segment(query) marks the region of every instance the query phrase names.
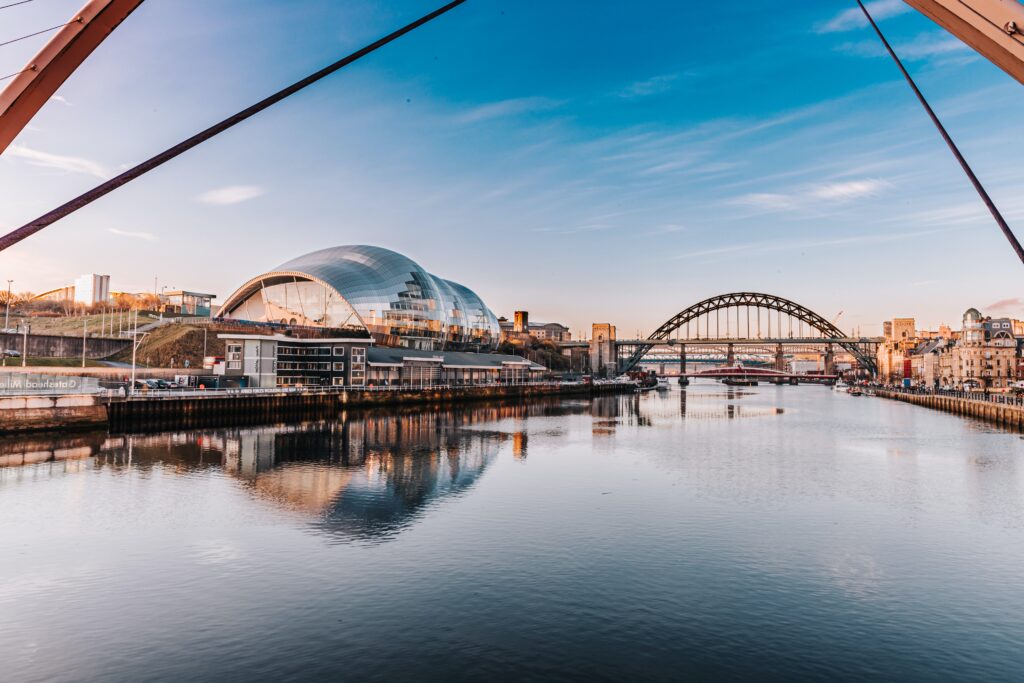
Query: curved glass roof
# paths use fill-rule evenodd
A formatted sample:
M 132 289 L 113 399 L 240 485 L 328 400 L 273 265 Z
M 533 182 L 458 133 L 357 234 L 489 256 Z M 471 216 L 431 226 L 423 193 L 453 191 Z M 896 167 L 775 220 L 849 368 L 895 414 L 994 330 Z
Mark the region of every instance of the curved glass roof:
M 224 304 L 225 317 L 243 317 L 253 311 L 268 311 L 267 318 L 277 318 L 284 309 L 293 310 L 284 300 L 309 302 L 310 296 L 288 295 L 287 287 L 294 287 L 295 280 L 310 280 L 321 284 L 344 299 L 370 331 L 382 338 L 383 343 L 430 350 L 489 349 L 497 345 L 500 330 L 496 317 L 473 291 L 459 284 L 433 276 L 414 261 L 399 253 L 379 247 L 364 245 L 351 245 L 324 249 L 292 259 L 270 272 L 252 279 L 231 296 Z M 320 305 L 318 300 L 314 306 L 305 305 L 299 320 L 321 320 L 328 326 L 332 317 L 329 313 L 315 316 L 307 312 L 311 308 L 328 310 L 329 304 Z

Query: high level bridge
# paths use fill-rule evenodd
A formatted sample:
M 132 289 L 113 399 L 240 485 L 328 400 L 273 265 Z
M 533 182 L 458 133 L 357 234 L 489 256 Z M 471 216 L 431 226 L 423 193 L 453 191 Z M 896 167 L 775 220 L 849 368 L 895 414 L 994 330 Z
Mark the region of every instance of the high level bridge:
M 825 355 L 825 374 L 835 374 L 835 351 L 840 350 L 849 353 L 861 370 L 871 374 L 877 373 L 875 358 L 879 338 L 851 337 L 820 315 L 793 301 L 769 294 L 750 292 L 737 292 L 715 296 L 691 305 L 669 319 L 645 339 L 609 339 L 605 343 L 613 349 L 617 372 L 626 372 L 645 362 L 656 348 L 667 347 L 678 351 L 681 374 L 686 375 L 687 354 L 724 354 L 726 365 L 735 365 L 738 351 L 773 356 L 776 369 L 783 370 L 786 350 L 818 350 Z

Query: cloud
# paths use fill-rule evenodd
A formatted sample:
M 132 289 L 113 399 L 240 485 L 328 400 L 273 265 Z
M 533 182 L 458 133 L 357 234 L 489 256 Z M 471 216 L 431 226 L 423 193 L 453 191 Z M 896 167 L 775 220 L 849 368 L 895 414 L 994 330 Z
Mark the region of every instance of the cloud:
M 816 204 L 842 202 L 877 195 L 892 185 L 888 182 L 875 179 L 861 179 L 849 181 L 824 183 L 804 186 L 790 193 L 748 193 L 734 199 L 729 203 L 770 211 L 791 210 Z
M 680 224 L 668 223 L 656 227 L 646 233 L 649 235 L 663 235 L 681 232 L 687 230 L 686 226 Z
M 1005 299 L 999 300 L 987 306 L 984 310 L 998 313 L 1017 312 L 1024 308 L 1024 299 L 1018 298 L 1009 298 Z
M 941 32 L 922 33 L 910 41 L 894 45 L 894 49 L 900 58 L 906 60 L 919 60 L 960 53 L 965 54 L 972 54 L 968 46 L 956 38 Z M 888 58 L 888 54 L 880 41 L 867 39 L 858 41 L 842 43 L 836 47 L 837 51 L 853 56 L 869 58 Z
M 51 101 L 55 101 L 63 104 L 67 106 L 71 106 L 71 103 L 64 97 L 60 95 L 53 95 L 50 99 Z
M 108 232 L 112 234 L 124 237 L 146 240 L 147 241 L 153 241 L 158 240 L 156 236 L 150 233 L 144 232 L 139 232 L 125 231 L 114 228 L 108 228 Z
M 941 229 L 939 230 L 924 230 L 896 233 L 871 234 L 816 240 L 808 240 L 784 242 L 770 241 L 760 241 L 732 244 L 721 247 L 715 247 L 702 250 L 687 252 L 677 255 L 674 259 L 683 259 L 747 251 L 774 252 L 801 251 L 811 249 L 838 246 L 849 246 L 883 244 L 891 242 L 955 231 L 957 229 Z
M 867 26 L 867 21 L 859 7 L 853 7 L 843 11 L 815 29 L 819 33 L 826 33 L 841 32 Z M 909 12 L 911 8 L 901 0 L 875 0 L 866 3 L 866 7 L 876 21 L 881 20 Z
M 198 196 L 198 200 L 204 203 L 215 205 L 232 205 L 256 198 L 265 194 L 264 188 L 258 186 L 246 185 L 233 185 L 211 190 Z
M 749 193 L 735 199 L 733 203 L 756 208 L 772 210 L 780 210 L 794 208 L 797 203 L 794 197 L 788 195 L 776 193 Z
M 883 181 L 871 179 L 821 184 L 811 189 L 810 194 L 814 197 L 825 200 L 843 201 L 876 195 L 889 185 Z
M 526 97 L 505 100 L 482 105 L 466 110 L 455 117 L 459 123 L 469 124 L 524 114 L 546 111 L 559 107 L 562 103 L 548 98 L 540 97 Z
M 21 159 L 31 165 L 59 170 L 72 173 L 80 173 L 90 175 L 105 180 L 110 177 L 108 172 L 101 164 L 85 158 L 54 154 L 33 149 L 20 145 L 13 145 L 8 149 L 7 154 L 12 157 Z
M 672 89 L 680 77 L 678 74 L 663 74 L 639 81 L 633 83 L 617 93 L 621 97 L 629 99 L 649 96 L 663 93 Z

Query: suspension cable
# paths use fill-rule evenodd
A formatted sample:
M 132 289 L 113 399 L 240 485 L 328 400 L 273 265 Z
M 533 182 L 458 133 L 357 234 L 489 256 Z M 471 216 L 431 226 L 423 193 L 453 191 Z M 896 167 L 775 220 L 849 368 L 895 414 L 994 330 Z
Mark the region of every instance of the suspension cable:
M 8 45 L 36 36 L 57 30 L 73 23 L 82 23 L 83 21 L 82 17 L 78 17 L 70 21 L 59 25 L 44 29 L 9 40 L 0 43 L 0 47 Z
M 0 81 L 6 80 L 12 78 L 21 74 L 29 71 L 33 71 L 36 69 L 36 65 L 34 64 L 30 66 L 17 72 L 0 77 Z
M 369 54 L 464 3 L 467 0 L 453 0 L 447 4 L 279 91 L 103 183 L 0 238 L 0 251 L 4 250 L 111 192 L 247 119 Z
M 20 0 L 20 1 L 7 4 L 3 5 L 0 5 L 0 10 L 6 9 L 12 7 L 29 3 L 35 0 Z
M 947 145 L 957 160 L 1020 260 L 1024 263 L 1024 249 L 966 160 L 925 98 L 872 17 L 862 0 L 855 0 L 877 35 L 892 58 Z

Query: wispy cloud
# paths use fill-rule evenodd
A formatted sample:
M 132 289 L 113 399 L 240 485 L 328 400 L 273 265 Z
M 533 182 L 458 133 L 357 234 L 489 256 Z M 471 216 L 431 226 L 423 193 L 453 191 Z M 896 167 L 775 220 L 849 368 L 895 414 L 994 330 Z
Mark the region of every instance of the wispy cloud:
M 156 236 L 151 233 L 145 232 L 140 232 L 126 231 L 115 228 L 107 228 L 108 232 L 112 234 L 124 237 L 149 241 L 154 241 L 158 239 Z
M 791 210 L 823 203 L 845 202 L 879 194 L 892 185 L 888 182 L 876 179 L 860 179 L 850 181 L 821 183 L 803 186 L 787 193 L 748 193 L 734 199 L 729 203 L 772 211 Z
M 551 110 L 561 106 L 562 102 L 543 97 L 524 97 L 499 101 L 478 106 L 459 113 L 455 118 L 459 123 L 470 124 L 501 118 Z
M 213 205 L 232 205 L 256 198 L 265 194 L 264 188 L 258 186 L 248 185 L 233 185 L 212 190 L 199 195 L 198 199 L 202 202 Z
M 797 205 L 793 196 L 777 193 L 748 193 L 737 198 L 732 202 L 738 205 L 770 210 L 783 210 L 793 208 Z
M 27 163 L 36 166 L 54 169 L 66 172 L 87 174 L 105 180 L 110 176 L 105 167 L 94 161 L 85 158 L 55 154 L 32 149 L 21 145 L 12 145 L 7 152 L 10 157 L 22 159 Z
M 961 41 L 947 34 L 939 32 L 922 33 L 912 40 L 894 45 L 894 49 L 902 59 L 913 60 L 918 60 L 961 53 L 966 54 L 971 54 L 970 49 Z M 836 47 L 837 51 L 854 56 L 870 58 L 887 58 L 888 54 L 882 44 L 876 40 L 865 39 L 858 41 L 842 43 Z
M 842 32 L 862 27 L 867 25 L 867 21 L 859 7 L 852 7 L 841 12 L 828 21 L 815 28 L 816 32 L 822 33 Z M 909 12 L 911 8 L 901 0 L 875 0 L 866 3 L 866 7 L 876 21 L 881 20 Z
M 71 103 L 64 97 L 60 95 L 54 95 L 50 97 L 50 100 L 63 104 L 67 106 L 71 106 Z
M 843 201 L 877 195 L 889 185 L 885 181 L 874 179 L 860 180 L 821 184 L 811 188 L 810 194 L 817 199 Z
M 940 229 L 938 230 L 924 230 L 896 233 L 873 234 L 817 240 L 793 241 L 787 242 L 765 241 L 755 241 L 688 252 L 677 255 L 674 259 L 689 259 L 729 253 L 734 253 L 751 251 L 766 252 L 776 252 L 799 251 L 818 248 L 838 246 L 850 246 L 880 244 L 949 232 L 956 229 Z
M 985 310 L 989 312 L 1000 313 L 1015 313 L 1024 309 L 1024 299 L 1018 298 L 1008 298 L 999 300 L 987 306 Z
M 647 232 L 648 235 L 662 235 L 676 233 L 686 231 L 687 227 L 681 224 L 669 223 L 655 227 Z
M 662 74 L 638 81 L 631 84 L 617 93 L 621 97 L 629 99 L 651 96 L 667 92 L 672 89 L 680 78 L 680 74 Z

